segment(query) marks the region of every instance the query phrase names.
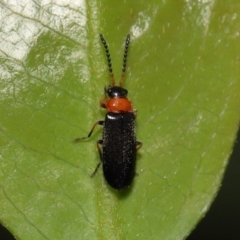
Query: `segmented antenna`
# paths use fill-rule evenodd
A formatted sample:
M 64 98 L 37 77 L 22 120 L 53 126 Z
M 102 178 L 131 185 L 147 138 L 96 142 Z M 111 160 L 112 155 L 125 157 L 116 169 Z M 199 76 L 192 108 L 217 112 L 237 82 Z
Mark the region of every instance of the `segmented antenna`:
M 115 84 L 114 76 L 112 68 L 111 60 L 109 51 L 108 46 L 105 39 L 104 38 L 102 34 L 100 34 L 100 38 L 102 42 L 105 49 L 107 59 L 109 72 L 110 73 L 110 77 L 112 82 L 112 86 L 116 85 Z
M 125 75 L 126 67 L 127 57 L 128 49 L 130 42 L 130 34 L 128 34 L 126 39 L 125 41 L 125 45 L 123 59 L 122 71 L 121 78 L 119 82 L 119 86 L 121 87 L 122 86 Z

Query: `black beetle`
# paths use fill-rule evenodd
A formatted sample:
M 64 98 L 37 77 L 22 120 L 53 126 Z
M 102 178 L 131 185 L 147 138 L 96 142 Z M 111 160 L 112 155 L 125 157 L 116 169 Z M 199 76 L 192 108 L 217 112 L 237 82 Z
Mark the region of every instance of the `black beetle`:
M 102 162 L 104 176 L 108 184 L 112 187 L 118 190 L 124 189 L 130 186 L 135 175 L 136 157 L 136 151 L 142 146 L 142 142 L 136 141 L 135 126 L 136 110 L 133 109 L 131 101 L 127 97 L 128 91 L 121 87 L 125 76 L 127 56 L 128 49 L 130 41 L 130 35 L 128 34 L 126 39 L 123 60 L 123 64 L 121 78 L 119 82 L 119 86 L 115 86 L 115 82 L 112 67 L 108 46 L 102 34 L 99 35 L 106 52 L 107 59 L 111 80 L 111 85 L 104 88 L 104 96 L 100 101 L 100 106 L 108 110 L 104 121 L 98 121 L 95 123 L 87 137 L 77 138 L 74 139 L 75 142 L 81 140 L 89 138 L 97 125 L 103 125 L 103 139 L 97 141 L 97 145 L 101 161 L 100 162 L 91 176 L 94 176 Z M 102 151 L 100 146 L 100 145 L 102 146 Z

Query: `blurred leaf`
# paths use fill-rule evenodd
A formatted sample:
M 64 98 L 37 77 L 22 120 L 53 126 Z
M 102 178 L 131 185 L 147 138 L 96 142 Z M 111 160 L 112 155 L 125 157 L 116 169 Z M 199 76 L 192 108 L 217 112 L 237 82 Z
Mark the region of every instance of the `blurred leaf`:
M 0 175 L 1 189 L 0 193 L 1 221 L 18 239 L 159 239 L 182 239 L 187 236 L 199 220 L 205 214 L 219 187 L 231 151 L 239 121 L 240 98 L 239 29 L 239 17 L 240 5 L 237 0 L 224 1 L 129 1 L 125 3 L 102 0 L 103 1 L 73 2 L 64 1 L 46 4 L 33 1 L 25 3 L 11 4 L 6 1 L 1 1 L 0 56 L 0 111 L 1 117 L 0 124 L 1 168 Z M 103 93 L 103 86 L 109 84 L 109 79 L 105 55 L 98 36 L 99 32 L 103 33 L 109 45 L 116 79 L 120 78 L 124 39 L 129 32 L 132 36 L 125 87 L 129 90 L 129 96 L 138 112 L 137 125 L 138 140 L 143 141 L 144 144 L 138 155 L 137 170 L 139 174 L 129 191 L 118 192 L 107 186 L 100 170 L 93 179 L 89 177 L 99 161 L 95 143 L 100 137 L 101 130 L 96 131 L 90 140 L 82 143 L 73 144 L 71 140 L 78 136 L 86 136 L 95 121 L 104 118 L 105 112 L 99 108 L 99 101 Z

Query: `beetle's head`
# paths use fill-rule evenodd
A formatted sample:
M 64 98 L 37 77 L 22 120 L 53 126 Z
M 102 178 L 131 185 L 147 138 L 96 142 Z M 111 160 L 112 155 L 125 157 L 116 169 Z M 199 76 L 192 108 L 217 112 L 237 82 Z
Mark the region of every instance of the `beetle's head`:
M 105 88 L 105 94 L 110 98 L 117 98 L 115 97 L 123 98 L 127 97 L 128 91 L 125 89 L 119 86 L 110 86 L 107 88 Z

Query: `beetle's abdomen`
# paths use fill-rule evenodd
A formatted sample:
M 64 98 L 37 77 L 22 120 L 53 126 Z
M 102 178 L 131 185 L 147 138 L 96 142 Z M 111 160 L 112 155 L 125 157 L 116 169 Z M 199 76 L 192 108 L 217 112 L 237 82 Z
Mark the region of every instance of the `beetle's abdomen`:
M 108 112 L 106 116 L 103 128 L 103 140 L 102 149 L 103 147 L 102 156 L 103 172 L 106 180 L 111 187 L 118 189 L 122 189 L 128 187 L 131 183 L 133 179 L 135 173 L 136 155 L 136 147 L 135 124 L 135 116 L 133 112 L 124 112 L 118 113 Z

